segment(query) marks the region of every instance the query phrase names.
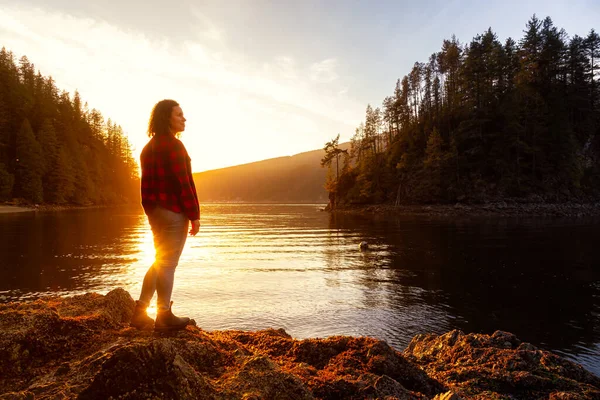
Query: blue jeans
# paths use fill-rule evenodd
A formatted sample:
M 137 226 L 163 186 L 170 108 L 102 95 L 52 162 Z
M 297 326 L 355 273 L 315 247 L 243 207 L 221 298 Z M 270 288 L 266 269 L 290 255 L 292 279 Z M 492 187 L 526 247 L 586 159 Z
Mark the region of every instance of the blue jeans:
M 145 275 L 139 300 L 146 308 L 150 303 L 155 292 L 157 292 L 157 307 L 159 311 L 169 310 L 174 281 L 174 274 L 187 238 L 189 223 L 188 218 L 182 213 L 176 213 L 158 206 L 148 212 L 148 219 L 151 226 L 156 254 L 155 261 Z

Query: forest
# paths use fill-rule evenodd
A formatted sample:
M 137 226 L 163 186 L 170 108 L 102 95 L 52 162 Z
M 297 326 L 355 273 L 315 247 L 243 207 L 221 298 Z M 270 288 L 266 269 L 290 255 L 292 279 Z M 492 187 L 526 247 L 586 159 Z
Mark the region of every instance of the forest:
M 77 90 L 73 95 L 58 89 L 52 77 L 44 77 L 24 55 L 17 63 L 12 52 L 3 48 L 0 52 L 0 201 L 24 204 L 91 205 L 107 205 L 139 202 L 139 173 L 137 164 L 132 155 L 131 147 L 121 127 L 109 119 L 107 121 L 97 109 L 89 110 L 87 103 L 83 103 Z
M 330 168 L 325 186 L 334 205 L 371 204 L 439 204 L 456 202 L 481 203 L 514 199 L 528 199 L 541 202 L 597 201 L 600 197 L 600 36 L 592 29 L 586 37 L 569 37 L 565 31 L 556 27 L 550 17 L 539 19 L 534 15 L 526 24 L 523 37 L 517 42 L 510 37 L 502 44 L 491 28 L 464 44 L 455 37 L 444 41 L 440 51 L 432 54 L 426 62 L 416 62 L 410 72 L 396 83 L 393 94 L 383 100 L 381 107 L 367 106 L 364 121 L 357 127 L 348 152 L 338 148 L 339 135 L 326 144 L 322 165 Z

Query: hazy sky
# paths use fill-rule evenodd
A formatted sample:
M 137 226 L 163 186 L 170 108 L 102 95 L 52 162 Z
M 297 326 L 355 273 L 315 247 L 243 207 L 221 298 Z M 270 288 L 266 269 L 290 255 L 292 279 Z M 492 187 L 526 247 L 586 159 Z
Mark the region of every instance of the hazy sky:
M 172 98 L 180 102 L 188 120 L 182 139 L 188 148 L 195 172 L 317 149 L 340 132 L 342 141 L 348 140 L 364 116 L 366 105 L 380 106 L 385 97 L 392 94 L 396 80 L 407 74 L 416 61 L 423 62 L 454 34 L 464 43 L 491 27 L 503 43 L 508 36 L 518 41 L 528 20 L 534 13 L 541 18 L 548 16 L 570 35 L 584 36 L 593 28 L 600 32 L 600 0 L 479 1 L 471 0 L 371 1 L 253 0 L 183 1 L 127 0 L 80 1 L 66 0 L 0 0 L 0 45 L 12 50 L 17 58 L 26 55 L 44 75 L 53 77 L 60 88 L 72 92 L 78 88 L 83 100 L 122 126 L 134 145 L 136 158 L 147 139 L 144 133 L 151 108 L 159 99 Z

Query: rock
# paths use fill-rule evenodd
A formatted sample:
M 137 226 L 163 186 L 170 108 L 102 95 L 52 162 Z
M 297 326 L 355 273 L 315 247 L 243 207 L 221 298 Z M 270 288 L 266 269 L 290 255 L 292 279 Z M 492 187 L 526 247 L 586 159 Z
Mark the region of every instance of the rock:
M 448 392 L 441 394 L 436 395 L 432 400 L 461 400 L 461 398 L 457 395 L 451 391 L 448 391 Z
M 502 331 L 495 331 L 490 338 L 490 343 L 492 343 L 500 348 L 508 348 L 508 349 L 519 346 L 521 342 L 516 336 L 510 333 Z
M 460 201 L 454 204 L 440 204 L 428 205 L 418 204 L 397 206 L 392 204 L 353 206 L 340 206 L 328 211 L 340 214 L 355 214 L 364 215 L 373 214 L 377 216 L 387 217 L 392 215 L 422 215 L 446 217 L 451 216 L 465 216 L 472 217 L 495 216 L 503 217 L 514 216 L 566 216 L 577 217 L 600 216 L 600 208 L 599 203 L 580 204 L 571 202 L 567 203 L 548 203 L 541 197 L 535 195 L 527 198 L 506 198 L 495 202 L 482 204 Z
M 308 387 L 297 377 L 281 370 L 281 368 L 267 357 L 263 356 L 253 356 L 246 360 L 237 373 L 227 382 L 228 390 L 231 394 L 231 398 L 236 398 L 238 394 L 242 394 L 248 398 L 281 400 L 288 399 L 315 399 Z
M 1 395 L 0 396 L 0 400 L 33 400 L 35 399 L 35 395 L 30 392 L 26 391 L 24 392 L 12 393 L 8 393 Z
M 120 288 L 105 295 L 88 294 L 66 298 L 54 297 L 36 301 L 0 305 L 0 394 L 0 400 L 26 400 L 38 398 L 66 398 L 97 399 L 102 398 L 225 399 L 431 399 L 512 398 L 589 399 L 600 398 L 600 380 L 572 362 L 523 342 L 508 332 L 496 331 L 492 335 L 466 334 L 457 330 L 441 335 L 417 335 L 402 354 L 383 342 L 372 338 L 338 336 L 322 339 L 295 340 L 282 329 L 269 329 L 255 332 L 227 331 L 206 332 L 193 325 L 182 331 L 159 335 L 127 327 L 135 304 L 130 295 Z
M 365 391 L 364 395 L 369 395 L 369 397 L 380 398 L 390 398 L 406 400 L 418 399 L 422 397 L 412 393 L 405 388 L 399 383 L 395 380 L 391 378 L 386 375 L 382 375 L 381 377 L 377 378 L 373 386 L 373 391 L 371 395 L 368 391 Z
M 521 399 L 547 398 L 554 394 L 562 396 L 568 395 L 575 399 L 600 399 L 600 379 L 576 364 L 547 351 L 538 350 L 531 345 L 523 344 L 513 335 L 507 332 L 497 331 L 492 335 L 474 334 L 465 334 L 459 331 L 452 331 L 443 335 L 417 335 L 411 342 L 403 354 L 407 359 L 416 363 L 429 375 L 444 384 L 462 398 L 517 398 Z M 483 397 L 476 397 L 477 393 Z
M 533 351 L 537 350 L 537 348 L 529 343 L 522 343 L 518 346 L 517 350 L 522 350 Z

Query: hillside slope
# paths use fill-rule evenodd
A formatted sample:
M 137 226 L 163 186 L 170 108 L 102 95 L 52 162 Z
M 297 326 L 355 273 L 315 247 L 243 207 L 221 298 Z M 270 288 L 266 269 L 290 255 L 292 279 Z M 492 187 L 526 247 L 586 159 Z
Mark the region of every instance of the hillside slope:
M 245 202 L 315 202 L 326 203 L 328 198 L 324 186 L 327 169 L 320 166 L 320 161 L 324 155 L 324 150 L 314 150 L 287 157 L 281 157 L 225 168 L 193 174 L 200 202 L 238 201 Z M 350 143 L 342 143 L 339 148 L 349 149 Z

